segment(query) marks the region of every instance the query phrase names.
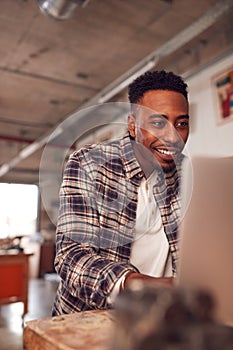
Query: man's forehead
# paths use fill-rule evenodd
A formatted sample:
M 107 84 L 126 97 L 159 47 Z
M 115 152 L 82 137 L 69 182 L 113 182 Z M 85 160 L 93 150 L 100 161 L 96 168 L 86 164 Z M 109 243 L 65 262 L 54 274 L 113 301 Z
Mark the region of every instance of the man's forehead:
M 154 109 L 151 108 L 146 106 L 139 103 L 135 104 L 132 105 L 132 110 L 134 114 L 141 115 L 147 115 L 160 114 L 162 113 L 160 113 Z
M 170 100 L 167 96 L 165 99 L 155 99 L 150 101 L 150 102 L 146 99 L 142 100 L 137 103 L 131 105 L 131 110 L 135 117 L 138 116 L 142 116 L 142 117 L 146 116 L 167 115 L 172 114 L 173 111 L 177 116 L 180 115 L 188 115 L 189 111 L 189 106 L 188 102 L 183 96 L 183 95 L 176 93 L 181 97 L 177 98 L 172 98 Z

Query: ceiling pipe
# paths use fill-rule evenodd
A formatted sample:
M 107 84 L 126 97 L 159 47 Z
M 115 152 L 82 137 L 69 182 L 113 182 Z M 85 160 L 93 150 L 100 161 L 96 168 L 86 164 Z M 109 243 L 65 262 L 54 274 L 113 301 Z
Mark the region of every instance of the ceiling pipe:
M 90 1 L 88 0 L 37 0 L 37 3 L 42 13 L 47 16 L 53 19 L 58 20 L 65 20 L 69 18 L 73 15 L 73 13 L 77 6 L 79 6 L 83 7 Z
M 107 102 L 112 91 L 121 83 L 123 87 L 125 82 L 131 80 L 132 75 L 136 75 L 140 70 L 150 62 L 157 63 L 157 57 L 161 58 L 175 51 L 187 43 L 212 25 L 233 6 L 232 0 L 223 0 L 219 3 L 218 3 L 205 14 L 188 27 L 172 38 L 162 46 L 155 50 L 127 72 L 117 79 L 112 83 L 91 99 L 85 104 L 80 107 L 86 108 L 102 102 Z M 16 156 L 7 163 L 3 164 L 0 168 L 0 178 L 4 175 L 23 159 L 31 155 L 36 151 L 41 148 L 49 141 L 51 141 L 51 135 L 53 135 L 53 140 L 64 131 L 57 126 L 55 127 L 33 143 L 29 145 Z
M 36 149 L 38 147 L 37 140 L 33 139 L 24 138 L 15 136 L 8 135 L 4 135 L 0 134 L 0 141 L 12 142 L 16 143 L 31 144 L 36 144 Z M 68 145 L 64 144 L 58 144 L 54 143 L 53 145 L 54 147 L 69 148 L 74 150 L 75 148 L 75 146 L 74 145 L 70 147 Z M 26 154 L 25 153 L 25 149 L 23 149 L 21 153 L 21 157 L 22 159 L 22 155 Z M 28 148 L 29 147 L 25 148 L 28 149 Z M 30 148 L 29 148 L 30 150 L 32 149 Z M 34 147 L 35 149 L 35 146 L 33 146 Z
M 14 136 L 8 135 L 4 135 L 0 134 L 0 140 L 12 142 L 22 143 L 26 143 L 29 144 L 34 142 L 36 140 L 30 139 Z

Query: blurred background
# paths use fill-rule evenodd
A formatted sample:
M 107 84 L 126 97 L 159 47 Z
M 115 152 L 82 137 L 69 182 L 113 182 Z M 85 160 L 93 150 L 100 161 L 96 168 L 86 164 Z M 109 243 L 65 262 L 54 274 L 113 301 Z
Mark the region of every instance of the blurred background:
M 56 189 L 40 175 L 48 166 L 41 156 L 47 152 L 49 143 L 58 142 L 59 150 L 50 154 L 48 175 L 56 172 L 57 163 L 62 168 L 70 152 L 86 143 L 103 141 L 117 136 L 123 130 L 112 124 L 118 121 L 125 127 L 127 113 L 116 102 L 127 103 L 127 88 L 130 82 L 144 71 L 165 69 L 181 75 L 189 86 L 191 132 L 186 151 L 192 156 L 199 154 L 225 156 L 233 156 L 233 0 L 227 0 L 116 0 L 1 0 L 0 21 L 0 188 L 0 244 L 1 254 L 13 249 L 19 252 L 30 252 L 28 283 L 28 311 L 24 319 L 30 319 L 50 316 L 52 302 L 58 281 L 53 265 L 55 251 L 54 244 L 58 198 L 57 189 L 60 185 L 61 173 L 56 179 Z M 5 341 L 4 349 L 21 349 L 23 307 L 21 302 L 5 303 L 1 307 L 0 322 L 0 335 Z M 58 128 L 75 115 L 73 132 L 77 137 L 67 143 L 61 137 L 64 133 L 63 128 Z M 89 110 L 94 106 L 110 102 L 108 113 L 96 122 L 96 110 Z M 44 201 L 42 194 L 43 189 L 50 194 Z M 57 137 L 57 130 L 60 136 L 59 143 Z

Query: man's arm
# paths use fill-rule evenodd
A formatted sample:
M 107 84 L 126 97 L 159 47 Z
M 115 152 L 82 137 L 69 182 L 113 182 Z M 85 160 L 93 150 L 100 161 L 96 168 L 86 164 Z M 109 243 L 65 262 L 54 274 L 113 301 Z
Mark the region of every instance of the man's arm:
M 88 308 L 104 308 L 108 307 L 108 303 L 107 298 L 110 294 L 115 284 L 124 273 L 128 271 L 134 271 L 134 267 L 129 264 L 121 262 L 118 263 L 107 259 L 101 256 L 95 248 L 82 244 L 78 244 L 72 241 L 61 233 L 57 233 L 57 240 L 62 240 L 62 244 L 57 252 L 56 259 L 56 269 L 60 277 L 65 283 L 71 295 L 81 300 L 86 304 Z
M 126 271 L 138 271 L 133 266 L 125 262 L 108 259 L 101 252 L 99 240 L 100 229 L 99 214 L 95 198 L 96 194 L 95 181 L 91 176 L 91 172 L 87 167 L 83 167 L 81 161 L 76 157 L 71 157 L 66 167 L 60 194 L 60 208 L 57 229 L 56 244 L 57 250 L 55 262 L 56 270 L 70 294 L 87 305 L 87 308 L 107 308 L 107 298 L 118 280 Z M 85 159 L 85 164 L 89 163 Z
M 139 273 L 133 271 L 131 272 L 130 270 L 130 272 L 126 274 L 124 282 L 122 288 L 123 289 L 130 287 L 134 282 L 138 281 L 145 284 L 148 284 L 156 286 L 168 287 L 172 287 L 175 281 L 175 278 L 173 277 L 154 277 Z

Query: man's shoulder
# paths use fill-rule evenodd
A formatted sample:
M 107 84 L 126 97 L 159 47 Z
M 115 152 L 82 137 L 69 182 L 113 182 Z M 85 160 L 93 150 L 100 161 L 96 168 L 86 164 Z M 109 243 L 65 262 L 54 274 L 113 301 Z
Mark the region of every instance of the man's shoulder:
M 124 140 L 127 136 L 125 134 L 124 136 L 112 140 L 108 140 L 103 142 L 90 144 L 85 145 L 79 149 L 73 152 L 72 157 L 76 159 L 82 160 L 87 159 L 92 159 L 97 161 L 101 159 L 105 159 L 111 157 L 117 157 L 115 156 L 121 157 L 122 149 L 123 147 L 124 149 Z
M 127 141 L 127 135 L 123 135 L 123 136 L 117 139 L 107 141 L 99 143 L 86 145 L 75 151 L 70 155 L 67 165 L 68 168 L 76 169 L 81 167 L 90 173 L 95 172 L 112 172 L 121 173 L 125 165 L 125 160 L 124 154 L 126 146 L 125 145 L 131 141 Z

